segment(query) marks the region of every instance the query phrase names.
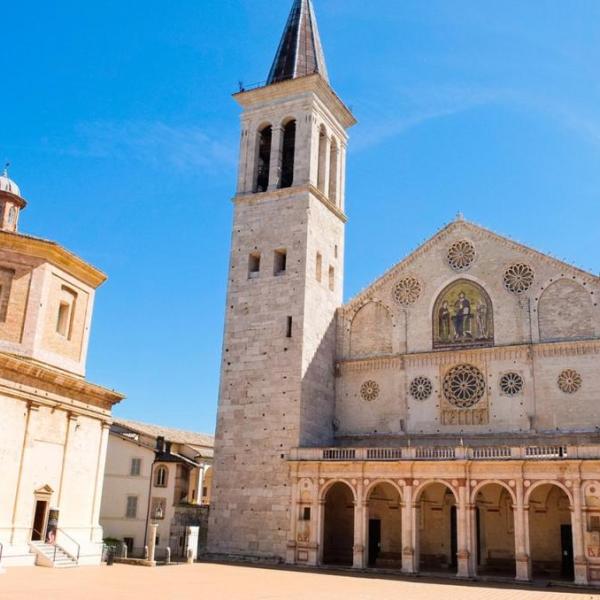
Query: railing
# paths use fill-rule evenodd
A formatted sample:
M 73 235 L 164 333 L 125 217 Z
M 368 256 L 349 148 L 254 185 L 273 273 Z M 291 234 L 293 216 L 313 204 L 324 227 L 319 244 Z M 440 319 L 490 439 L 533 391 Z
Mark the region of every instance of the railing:
M 417 447 L 415 459 L 426 460 L 454 460 L 456 457 L 455 449 L 451 447 Z
M 62 529 L 57 527 L 57 533 L 59 533 L 66 538 L 75 545 L 77 549 L 76 551 L 76 555 L 66 551 L 64 547 L 61 546 L 62 550 L 73 557 L 78 564 L 79 561 L 81 548 L 79 543 Z M 53 563 L 56 559 L 57 545 L 55 542 L 54 547 L 54 554 Z
M 323 449 L 323 460 L 341 461 L 352 460 L 356 458 L 356 449 L 336 448 L 334 449 Z
M 553 445 L 534 445 L 512 446 L 503 445 L 493 446 L 410 446 L 391 448 L 374 447 L 370 448 L 349 448 L 345 447 L 329 448 L 295 448 L 290 453 L 290 459 L 302 461 L 420 461 L 429 460 L 433 461 L 466 460 L 480 461 L 493 460 L 557 460 L 576 459 L 583 460 L 600 460 L 600 444 L 592 445 L 588 444 L 575 446 Z
M 509 447 L 477 447 L 471 449 L 471 454 L 470 458 L 475 460 L 480 459 L 490 460 L 497 459 L 504 459 L 512 457 L 511 448 Z
M 391 461 L 396 460 L 400 460 L 402 457 L 402 448 L 367 448 L 367 460 Z
M 567 447 L 561 446 L 530 446 L 525 449 L 525 453 L 527 457 L 546 459 L 567 458 L 568 454 Z

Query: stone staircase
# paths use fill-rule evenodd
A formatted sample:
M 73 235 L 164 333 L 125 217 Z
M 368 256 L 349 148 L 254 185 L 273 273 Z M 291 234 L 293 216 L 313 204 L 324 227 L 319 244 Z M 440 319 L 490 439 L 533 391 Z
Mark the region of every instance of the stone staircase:
M 33 541 L 29 543 L 31 549 L 36 555 L 36 564 L 42 566 L 57 568 L 65 568 L 76 567 L 78 563 L 76 559 L 59 546 L 37 541 Z

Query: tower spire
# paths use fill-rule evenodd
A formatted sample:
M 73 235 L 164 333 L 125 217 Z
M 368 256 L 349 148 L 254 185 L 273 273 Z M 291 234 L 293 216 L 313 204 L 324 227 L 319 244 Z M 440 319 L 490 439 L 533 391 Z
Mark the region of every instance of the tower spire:
M 267 85 L 318 73 L 328 82 L 329 81 L 325 59 L 312 0 L 294 0 L 289 17 L 267 80 Z

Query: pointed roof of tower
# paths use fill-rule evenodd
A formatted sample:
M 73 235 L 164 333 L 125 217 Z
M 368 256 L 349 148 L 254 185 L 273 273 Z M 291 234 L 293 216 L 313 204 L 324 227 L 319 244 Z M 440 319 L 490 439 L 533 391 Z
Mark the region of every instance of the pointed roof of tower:
M 329 83 L 329 80 L 322 46 L 319 34 L 314 8 L 311 0 L 295 0 L 267 80 L 267 85 L 318 73 Z

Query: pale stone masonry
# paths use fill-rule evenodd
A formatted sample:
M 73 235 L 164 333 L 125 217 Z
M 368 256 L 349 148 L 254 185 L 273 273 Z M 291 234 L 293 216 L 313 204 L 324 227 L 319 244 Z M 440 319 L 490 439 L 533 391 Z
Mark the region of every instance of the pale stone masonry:
M 346 131 L 355 121 L 328 84 L 324 59 L 310 63 L 322 50 L 317 34 L 307 48 L 306 31 L 317 31 L 311 0 L 295 0 L 274 65 L 280 75 L 265 86 L 235 95 L 243 110 L 239 179 L 235 205 L 215 456 L 216 472 L 208 543 L 211 552 L 285 560 L 293 564 L 389 568 L 408 573 L 443 571 L 462 577 L 489 575 L 519 579 L 568 579 L 583 585 L 600 583 L 600 278 L 467 221 L 461 215 L 345 305 L 342 300 L 345 212 L 344 207 Z M 314 72 L 305 75 L 299 65 L 313 64 Z

